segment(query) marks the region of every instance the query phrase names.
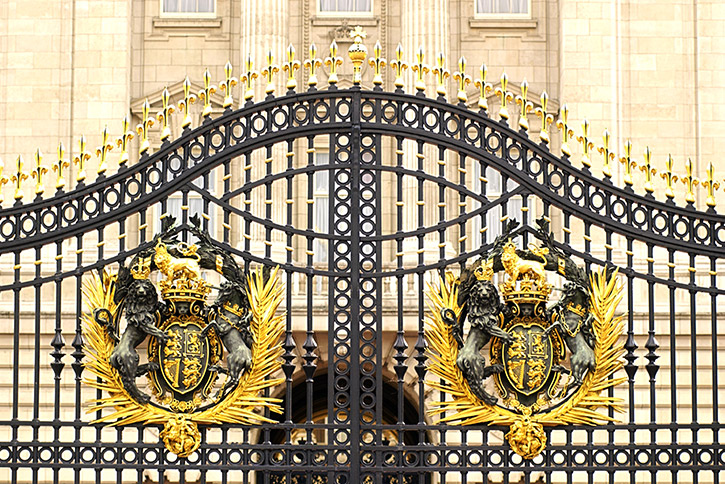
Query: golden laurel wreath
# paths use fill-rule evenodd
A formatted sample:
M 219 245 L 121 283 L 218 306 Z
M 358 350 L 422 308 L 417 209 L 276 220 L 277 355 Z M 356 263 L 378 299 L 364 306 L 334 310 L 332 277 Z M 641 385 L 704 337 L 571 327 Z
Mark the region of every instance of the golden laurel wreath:
M 621 358 L 624 352 L 623 342 L 617 342 L 624 329 L 623 315 L 614 316 L 616 309 L 623 296 L 616 270 L 607 277 L 607 272 L 603 270 L 591 275 L 590 312 L 593 316 L 593 331 L 597 341 L 594 348 L 596 368 L 587 374 L 578 390 L 566 401 L 548 411 L 533 413 L 525 406 L 520 414 L 498 405 L 486 404 L 473 394 L 456 363 L 459 350 L 450 326 L 443 321 L 441 314 L 442 309 L 452 309 L 458 318 L 462 310 L 458 305 L 458 283 L 453 274 L 448 273 L 440 287 L 429 286 L 428 292 L 430 313 L 427 318 L 425 333 L 429 345 L 428 352 L 431 359 L 429 371 L 441 380 L 428 380 L 427 384 L 447 394 L 448 398 L 433 404 L 429 415 L 443 415 L 439 421 L 465 425 L 482 424 L 511 426 L 506 436 L 513 450 L 526 459 L 532 459 L 544 450 L 547 441 L 542 427 L 566 424 L 594 425 L 615 420 L 597 410 L 606 406 L 622 413 L 622 399 L 600 395 L 603 391 L 616 386 L 627 379 L 623 377 L 613 377 L 623 366 Z
M 111 408 L 113 412 L 96 419 L 91 423 L 104 423 L 110 426 L 119 426 L 143 422 L 149 424 L 164 424 L 160 436 L 169 450 L 181 457 L 187 457 L 201 445 L 201 436 L 197 426 L 226 423 L 247 424 L 272 421 L 254 409 L 266 408 L 275 413 L 283 413 L 280 407 L 281 399 L 259 396 L 262 390 L 275 386 L 283 382 L 283 378 L 271 379 L 266 378 L 281 369 L 281 338 L 285 329 L 284 314 L 277 314 L 277 310 L 283 299 L 283 288 L 277 279 L 276 268 L 265 281 L 261 271 L 256 271 L 248 276 L 248 294 L 252 315 L 250 327 L 253 338 L 251 366 L 242 376 L 234 391 L 210 408 L 194 413 L 175 413 L 153 404 L 142 404 L 133 399 L 124 388 L 119 373 L 108 362 L 115 345 L 110 335 L 93 317 L 93 309 L 106 308 L 114 317 L 119 306 L 113 302 L 114 297 L 116 274 L 104 273 L 103 279 L 94 273 L 92 278 L 84 282 L 83 293 L 88 307 L 83 316 L 83 334 L 86 341 L 87 355 L 85 366 L 95 377 L 85 379 L 86 384 L 108 393 L 107 397 L 91 401 L 87 414 Z

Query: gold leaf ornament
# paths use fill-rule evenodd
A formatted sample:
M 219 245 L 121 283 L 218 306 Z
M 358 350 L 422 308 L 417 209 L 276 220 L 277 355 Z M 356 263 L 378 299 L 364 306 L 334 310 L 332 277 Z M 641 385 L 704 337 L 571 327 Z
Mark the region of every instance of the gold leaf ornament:
M 175 412 L 153 403 L 142 404 L 132 398 L 124 388 L 120 376 L 109 360 L 115 344 L 109 332 L 93 318 L 93 310 L 101 308 L 108 310 L 112 318 L 116 316 L 118 305 L 114 303 L 117 275 L 105 271 L 102 278 L 95 273 L 83 283 L 83 294 L 86 304 L 86 311 L 83 316 L 83 332 L 87 357 L 84 365 L 91 375 L 84 379 L 85 384 L 107 393 L 102 398 L 91 401 L 86 413 L 106 412 L 91 423 L 101 423 L 110 426 L 120 426 L 138 423 L 163 426 L 160 437 L 168 450 L 184 458 L 199 448 L 201 441 L 198 425 L 216 425 L 227 423 L 246 425 L 273 421 L 263 415 L 262 408 L 278 414 L 282 413 L 280 399 L 261 395 L 265 389 L 274 387 L 285 381 L 281 378 L 268 378 L 281 369 L 282 341 L 285 326 L 284 313 L 276 311 L 284 298 L 284 287 L 277 277 L 278 269 L 274 269 L 266 281 L 260 270 L 249 275 L 247 282 L 252 315 L 250 326 L 254 342 L 252 346 L 252 363 L 241 377 L 237 386 L 219 401 L 202 411 L 187 413 Z
M 617 271 L 608 274 L 604 269 L 590 276 L 590 313 L 593 317 L 593 332 L 596 338 L 595 351 L 595 369 L 586 374 L 581 385 L 569 398 L 541 411 L 533 413 L 530 408 L 524 406 L 509 408 L 499 405 L 489 405 L 475 396 L 456 363 L 459 349 L 450 326 L 442 319 L 441 312 L 446 309 L 452 310 L 458 319 L 463 308 L 457 305 L 459 281 L 449 272 L 439 286 L 429 285 L 427 290 L 428 304 L 425 333 L 428 344 L 428 353 L 430 360 L 429 372 L 433 377 L 426 382 L 429 386 L 445 393 L 447 397 L 434 403 L 428 413 L 432 416 L 441 416 L 440 421 L 462 425 L 483 424 L 509 426 L 509 431 L 506 436 L 511 448 L 525 459 L 533 459 L 546 448 L 546 439 L 543 427 L 562 425 L 595 425 L 616 420 L 599 409 L 610 408 L 622 413 L 622 399 L 608 396 L 606 390 L 615 387 L 627 379 L 615 376 L 623 367 L 622 357 L 624 353 L 623 343 L 618 339 L 624 330 L 623 314 L 615 314 L 623 295 L 621 283 L 617 277 Z

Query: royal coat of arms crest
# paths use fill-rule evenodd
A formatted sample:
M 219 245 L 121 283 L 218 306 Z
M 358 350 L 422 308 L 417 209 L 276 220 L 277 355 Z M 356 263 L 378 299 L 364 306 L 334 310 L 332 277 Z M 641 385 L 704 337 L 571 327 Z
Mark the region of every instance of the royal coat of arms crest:
M 283 293 L 274 271 L 262 271 L 246 276 L 233 257 L 203 230 L 198 217 L 192 217 L 190 231 L 199 241 L 193 245 L 179 240 L 174 234 L 173 219 L 166 218 L 161 232 L 144 248 L 138 251 L 128 266 L 122 264 L 116 274 L 105 271 L 86 281 L 83 289 L 87 305 L 84 332 L 88 357 L 86 366 L 94 376 L 85 380 L 87 384 L 107 392 L 108 396 L 92 402 L 89 413 L 109 408 L 114 410 L 94 421 L 115 425 L 125 425 L 139 422 L 164 425 L 160 436 L 169 450 L 183 457 L 190 455 L 202 444 L 198 424 L 237 423 L 245 424 L 270 420 L 254 410 L 261 406 L 278 413 L 280 400 L 259 395 L 261 390 L 278 384 L 282 381 L 268 376 L 280 369 L 281 339 L 284 328 L 283 315 L 275 314 Z M 209 301 L 213 287 L 202 276 L 204 270 L 218 272 L 223 277 L 215 300 Z M 138 349 L 147 342 L 146 357 L 144 362 Z M 145 376 L 147 391 L 136 382 Z M 159 274 L 157 286 L 151 281 L 154 272 Z
M 441 379 L 427 382 L 450 396 L 435 404 L 431 414 L 446 414 L 441 420 L 466 425 L 484 423 L 511 426 L 507 438 L 513 450 L 526 459 L 534 458 L 545 448 L 547 439 L 543 427 L 564 424 L 593 424 L 610 420 L 609 416 L 597 411 L 600 406 L 618 408 L 620 400 L 600 393 L 622 382 L 623 378 L 612 377 L 621 367 L 622 343 L 617 341 L 623 330 L 622 317 L 614 314 L 622 295 L 615 271 L 604 270 L 591 275 L 560 250 L 549 230 L 549 222 L 542 218 L 536 235 L 543 243 L 540 247 L 530 243 L 525 250 L 515 245 L 518 223 L 513 220 L 507 223 L 503 234 L 496 239 L 490 252 L 463 271 L 458 279 L 449 273 L 440 286 L 428 290 L 431 312 L 425 328 L 432 360 L 430 371 Z M 548 304 L 554 286 L 547 281 L 547 272 L 558 272 L 564 282 L 558 302 Z M 493 281 L 495 273 L 501 273 L 498 288 Z M 487 348 L 489 365 L 483 352 Z

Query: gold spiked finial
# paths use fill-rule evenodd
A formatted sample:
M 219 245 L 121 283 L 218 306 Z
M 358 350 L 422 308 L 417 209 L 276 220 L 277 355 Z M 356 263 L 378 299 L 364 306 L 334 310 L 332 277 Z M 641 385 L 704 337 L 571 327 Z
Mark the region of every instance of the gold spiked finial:
M 262 74 L 266 79 L 266 83 L 265 92 L 269 97 L 273 94 L 275 90 L 274 79 L 274 75 L 279 72 L 279 66 L 274 63 L 274 57 L 271 49 L 267 54 L 266 58 L 267 62 L 267 66 L 265 68 L 262 72 Z
M 692 161 L 688 158 L 685 164 L 686 172 L 686 176 L 680 179 L 686 187 L 686 192 L 685 201 L 690 204 L 694 204 L 695 202 L 694 187 L 699 184 L 699 180 L 693 176 L 693 172 Z
M 325 59 L 325 65 L 328 66 L 330 73 L 328 79 L 328 83 L 331 85 L 335 85 L 339 80 L 337 72 L 337 67 L 343 65 L 343 59 L 338 56 L 338 47 L 334 39 L 330 45 L 330 56 Z
M 582 123 L 582 134 L 577 137 L 577 141 L 582 144 L 582 165 L 588 169 L 591 168 L 590 152 L 594 147 L 594 143 L 588 138 L 589 124 L 588 120 L 584 119 Z
M 39 148 L 34 155 L 35 161 L 35 167 L 30 176 L 36 180 L 35 193 L 37 197 L 41 197 L 44 192 L 44 186 L 42 180 L 42 176 L 48 171 L 46 167 L 41 165 L 43 156 Z
M 317 56 L 317 49 L 314 43 L 312 43 L 309 48 L 309 59 L 305 59 L 304 65 L 305 69 L 309 70 L 308 87 L 313 88 L 317 85 L 318 81 L 316 74 L 316 69 L 322 66 L 322 62 Z
M 24 195 L 21 186 L 24 180 L 28 179 L 28 175 L 23 171 L 24 163 L 22 156 L 18 156 L 16 163 L 16 172 L 12 175 L 11 179 L 13 182 L 15 187 L 14 198 L 17 201 L 21 201 Z
M 148 135 L 148 130 L 153 126 L 154 122 L 153 118 L 149 118 L 150 105 L 148 99 L 146 99 L 143 104 L 142 109 L 142 122 L 138 124 L 136 129 L 138 134 L 141 136 L 140 141 L 139 153 L 142 155 L 147 152 L 150 146 Z
M 543 91 L 540 97 L 541 107 L 537 107 L 534 112 L 541 120 L 541 127 L 539 135 L 541 142 L 548 145 L 550 143 L 549 126 L 554 120 L 553 114 L 547 113 L 548 102 L 549 98 L 547 92 Z
M 162 129 L 161 136 L 161 140 L 163 141 L 170 137 L 171 133 L 169 124 L 170 116 L 175 110 L 173 106 L 169 105 L 169 101 L 170 95 L 166 86 L 162 92 L 161 100 L 162 98 L 162 109 L 157 114 L 157 118 L 161 124 Z
M 414 86 L 416 90 L 420 92 L 424 92 L 426 88 L 424 77 L 425 74 L 429 72 L 429 67 L 424 64 L 424 52 L 422 47 L 419 48 L 416 55 L 416 64 L 412 66 L 412 70 L 416 73 L 416 80 Z
M 79 146 L 80 150 L 78 155 L 73 160 L 73 164 L 78 167 L 78 171 L 76 177 L 76 182 L 81 183 L 86 179 L 85 163 L 92 158 L 90 154 L 86 152 L 86 140 L 84 135 L 81 135 L 79 142 Z
M 64 157 L 64 147 L 62 142 L 60 142 L 58 148 L 58 158 L 56 162 L 52 167 L 56 174 L 56 183 L 55 188 L 59 191 L 63 189 L 65 185 L 64 170 L 68 168 L 71 164 Z
M 514 97 L 512 93 L 508 92 L 507 88 L 508 84 L 508 76 L 504 71 L 501 76 L 501 82 L 500 87 L 495 88 L 495 93 L 501 100 L 501 106 L 499 111 L 499 115 L 502 119 L 507 120 L 509 119 L 509 113 L 507 107 L 508 102 L 514 101 Z
M 466 90 L 466 86 L 471 83 L 471 77 L 465 74 L 466 64 L 466 58 L 462 55 L 459 60 L 458 65 L 459 70 L 453 73 L 453 78 L 458 84 L 457 98 L 460 102 L 465 104 L 468 100 Z
M 568 107 L 565 103 L 561 108 L 560 117 L 556 124 L 557 128 L 562 131 L 562 142 L 561 149 L 562 153 L 567 156 L 571 156 L 571 151 L 568 143 L 570 138 L 574 135 L 573 130 L 569 127 L 568 122 Z
M 533 110 L 533 104 L 527 100 L 528 90 L 528 81 L 524 78 L 520 86 L 521 90 L 521 95 L 516 96 L 515 100 L 516 104 L 520 106 L 520 112 L 519 119 L 518 123 L 520 128 L 526 131 L 530 130 L 529 129 L 529 124 L 527 116 L 528 113 Z
M 9 182 L 9 179 L 3 175 L 4 167 L 4 163 L 1 158 L 0 161 L 0 203 L 1 205 L 4 201 L 3 187 Z
M 258 72 L 254 70 L 254 64 L 251 55 L 247 57 L 246 64 L 246 73 L 240 78 L 243 84 L 244 92 L 245 90 L 244 97 L 245 101 L 251 100 L 254 96 L 254 89 L 253 85 L 254 81 L 258 76 Z
M 612 178 L 612 172 L 610 162 L 616 160 L 616 155 L 609 150 L 610 134 L 606 128 L 603 132 L 603 145 L 599 146 L 598 149 L 599 153 L 604 155 L 604 161 L 602 169 L 603 174 L 608 178 Z
M 403 73 L 408 67 L 407 63 L 404 62 L 403 57 L 403 52 L 402 45 L 399 43 L 396 49 L 396 59 L 390 62 L 391 69 L 394 69 L 395 77 L 394 84 L 396 88 L 401 89 L 404 87 L 405 83 L 404 84 Z
M 225 96 L 223 102 L 223 108 L 225 109 L 229 108 L 233 105 L 232 88 L 238 84 L 238 79 L 232 76 L 233 68 L 232 64 L 228 61 L 225 65 L 225 80 L 219 84 L 219 89 L 225 93 Z
M 436 92 L 440 97 L 447 97 L 447 90 L 445 86 L 445 83 L 448 77 L 450 77 L 450 71 L 445 68 L 445 56 L 443 52 L 439 52 L 436 58 L 436 67 L 434 67 L 432 71 L 436 78 L 437 83 Z
M 102 135 L 102 142 L 101 146 L 96 149 L 96 154 L 99 158 L 99 165 L 96 173 L 100 176 L 104 175 L 108 168 L 107 157 L 108 152 L 113 149 L 113 145 L 109 141 L 108 127 L 105 125 Z
M 374 86 L 382 86 L 383 82 L 382 71 L 386 64 L 386 60 L 381 57 L 382 53 L 382 48 L 379 42 L 376 42 L 373 50 L 374 54 L 374 58 L 368 60 L 369 64 L 373 69 L 374 74 L 373 81 Z
M 348 48 L 348 55 L 352 62 L 353 66 L 353 85 L 360 85 L 361 81 L 361 74 L 362 66 L 367 56 L 367 48 L 361 41 L 366 38 L 366 33 L 359 24 L 354 30 L 350 31 L 350 36 L 353 40 L 353 44 Z
M 671 154 L 669 154 L 668 159 L 666 163 L 666 168 L 665 172 L 661 173 L 661 177 L 666 181 L 666 187 L 665 194 L 668 199 L 672 200 L 675 196 L 673 185 L 678 180 L 678 176 L 673 173 L 673 168 L 674 162 Z
M 295 71 L 301 67 L 301 63 L 295 59 L 295 51 L 294 47 L 291 43 L 287 49 L 287 62 L 283 65 L 282 69 L 286 72 L 288 76 L 287 80 L 286 87 L 288 91 L 294 91 L 297 86 L 297 82 L 295 76 Z
M 487 97 L 488 93 L 493 91 L 492 85 L 486 81 L 487 72 L 487 68 L 485 64 L 481 64 L 480 69 L 480 78 L 475 79 L 474 84 L 479 90 L 479 97 L 478 106 L 482 111 L 487 112 L 488 108 Z
M 211 80 L 211 75 L 209 69 L 207 68 L 204 73 L 203 78 L 204 84 L 204 88 L 200 90 L 198 94 L 200 98 L 204 100 L 204 107 L 202 113 L 202 117 L 207 117 L 211 115 L 212 111 L 211 100 L 211 96 L 216 92 L 216 88 L 212 85 Z
M 625 166 L 624 182 L 626 185 L 631 187 L 633 184 L 632 169 L 637 166 L 636 162 L 631 159 L 631 154 L 632 144 L 630 140 L 626 140 L 624 147 L 625 156 L 621 157 L 620 162 Z
M 648 146 L 647 146 L 644 153 L 644 165 L 640 166 L 640 170 L 645 173 L 645 181 L 644 188 L 647 193 L 654 193 L 654 188 L 652 178 L 656 173 L 656 169 L 651 168 L 651 152 Z
M 182 123 L 182 128 L 186 128 L 190 126 L 192 121 L 190 114 L 190 105 L 196 101 L 196 96 L 191 93 L 191 83 L 187 75 L 183 83 L 184 95 L 184 99 L 180 101 L 178 105 L 180 109 L 184 116 Z
M 120 138 L 118 138 L 116 142 L 119 147 L 121 147 L 121 154 L 119 160 L 119 166 L 123 166 L 129 161 L 129 157 L 128 150 L 130 140 L 134 137 L 133 132 L 129 128 L 130 124 L 128 116 L 124 116 L 122 123 L 122 133 Z
M 707 168 L 707 179 L 702 184 L 707 190 L 708 196 L 707 194 L 706 202 L 707 206 L 713 208 L 716 206 L 716 202 L 714 194 L 716 190 L 720 187 L 720 183 L 714 180 L 714 168 L 711 161 L 709 162 Z

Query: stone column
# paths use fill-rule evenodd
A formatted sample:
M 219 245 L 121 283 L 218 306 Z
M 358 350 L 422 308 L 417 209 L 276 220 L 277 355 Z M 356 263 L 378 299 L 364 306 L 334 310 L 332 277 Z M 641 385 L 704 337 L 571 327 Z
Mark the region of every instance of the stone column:
M 415 93 L 415 83 L 416 75 L 411 68 L 416 62 L 416 54 L 421 47 L 424 53 L 424 63 L 432 70 L 439 52 L 443 52 L 446 57 L 447 68 L 452 71 L 451 67 L 449 26 L 450 22 L 450 0 L 403 0 L 401 20 L 401 41 L 405 59 L 409 66 L 406 81 L 406 92 Z M 404 218 L 403 223 L 404 230 L 411 230 L 418 227 L 418 180 L 407 176 L 403 185 Z M 438 187 L 426 182 L 424 196 L 424 225 L 429 226 L 438 222 Z M 438 173 L 439 150 L 432 146 L 425 146 L 422 152 L 424 169 L 429 173 Z M 407 140 L 404 144 L 404 166 L 409 169 L 417 170 L 419 161 L 417 143 Z M 439 260 L 439 237 L 437 232 L 426 236 L 425 242 L 425 261 Z M 407 239 L 404 244 L 406 263 L 418 263 L 418 242 L 413 239 Z M 427 87 L 425 92 L 427 97 L 436 97 L 436 77 L 430 72 L 424 77 Z
M 286 58 L 286 49 L 290 42 L 289 35 L 289 0 L 272 0 L 261 2 L 254 0 L 242 0 L 241 5 L 242 22 L 241 27 L 241 64 L 238 71 L 240 77 L 246 70 L 246 61 L 248 56 L 252 57 L 255 69 L 260 73 L 255 82 L 255 103 L 263 100 L 266 96 L 265 90 L 267 83 L 262 73 L 267 65 L 267 55 L 270 50 L 280 70 L 275 76 L 275 96 L 282 96 L 285 91 L 285 76 L 281 67 Z M 281 217 L 286 217 L 286 184 L 276 182 L 273 186 L 272 201 L 272 214 L 275 221 L 283 224 L 287 221 Z M 263 177 L 267 169 L 267 156 L 264 148 L 254 153 L 251 160 L 252 165 L 251 176 L 253 180 Z M 266 248 L 264 229 L 258 225 L 253 225 L 250 250 L 256 255 L 263 256 Z M 263 218 L 267 207 L 264 186 L 252 192 L 252 204 L 249 209 L 255 214 Z M 274 145 L 272 152 L 272 172 L 284 171 L 287 162 L 285 145 Z M 281 262 L 285 260 L 285 235 L 274 231 L 272 237 L 272 255 L 274 259 Z M 244 223 L 232 227 L 233 234 L 232 243 L 244 248 Z M 242 165 L 244 161 L 233 168 L 233 185 L 238 186 L 244 183 L 246 176 Z M 243 103 L 244 89 L 240 89 L 240 95 Z

